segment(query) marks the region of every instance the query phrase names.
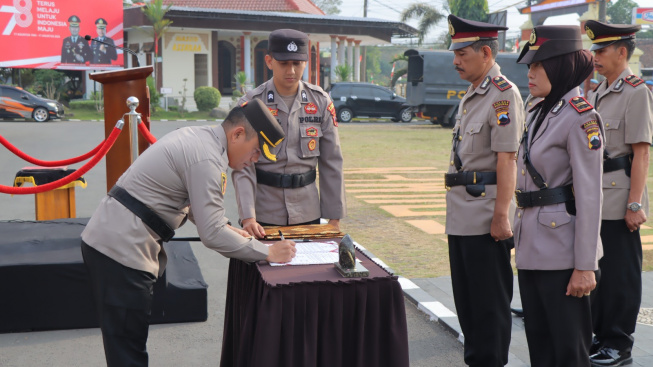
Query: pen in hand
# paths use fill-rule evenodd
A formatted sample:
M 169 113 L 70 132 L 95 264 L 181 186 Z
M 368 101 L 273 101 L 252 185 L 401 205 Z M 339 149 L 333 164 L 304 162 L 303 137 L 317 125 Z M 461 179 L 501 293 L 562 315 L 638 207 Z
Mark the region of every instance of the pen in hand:
M 285 240 L 284 236 L 281 231 L 280 229 L 278 232 L 280 236 L 280 238 L 282 241 Z

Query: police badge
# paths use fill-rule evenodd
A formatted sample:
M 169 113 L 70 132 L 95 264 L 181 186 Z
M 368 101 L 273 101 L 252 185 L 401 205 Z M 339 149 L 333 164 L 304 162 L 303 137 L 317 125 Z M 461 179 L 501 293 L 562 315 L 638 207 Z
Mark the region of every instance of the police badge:
M 294 42 L 295 41 L 292 41 L 288 44 L 287 49 L 288 51 L 292 52 L 296 52 L 298 51 L 298 47 L 297 46 Z

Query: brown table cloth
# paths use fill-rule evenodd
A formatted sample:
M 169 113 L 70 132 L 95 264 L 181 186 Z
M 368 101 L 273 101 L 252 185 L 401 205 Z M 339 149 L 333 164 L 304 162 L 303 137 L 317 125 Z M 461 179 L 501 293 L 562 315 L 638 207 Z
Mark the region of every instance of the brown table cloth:
M 369 278 L 343 278 L 332 265 L 319 265 L 272 267 L 266 262 L 250 264 L 232 258 L 229 269 L 221 363 L 222 367 L 233 366 L 300 367 L 323 366 L 385 366 L 400 367 L 409 365 L 407 330 L 403 293 L 398 280 L 359 251 L 356 256 L 370 272 Z

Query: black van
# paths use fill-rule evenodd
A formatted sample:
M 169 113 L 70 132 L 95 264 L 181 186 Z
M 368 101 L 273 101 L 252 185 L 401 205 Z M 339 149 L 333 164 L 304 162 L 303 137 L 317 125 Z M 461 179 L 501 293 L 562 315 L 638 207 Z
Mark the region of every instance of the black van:
M 361 116 L 374 117 L 389 117 L 395 122 L 411 122 L 413 115 L 411 108 L 406 105 L 406 99 L 397 95 L 389 89 L 369 83 L 351 82 L 339 82 L 331 85 L 328 90 L 334 104 L 339 122 L 349 122 L 355 117 Z
M 34 95 L 19 88 L 4 85 L 0 85 L 0 118 L 32 118 L 38 122 L 44 122 L 56 118 L 62 118 L 64 115 L 64 108 L 62 104 L 57 101 L 43 98 Z

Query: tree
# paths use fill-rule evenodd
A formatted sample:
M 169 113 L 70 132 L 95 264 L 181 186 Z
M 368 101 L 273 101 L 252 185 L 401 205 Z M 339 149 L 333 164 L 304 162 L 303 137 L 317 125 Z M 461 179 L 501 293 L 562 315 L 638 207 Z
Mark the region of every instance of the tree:
M 170 9 L 172 5 L 163 6 L 163 0 L 153 0 L 141 9 L 146 17 L 152 24 L 152 29 L 139 28 L 149 33 L 153 37 L 155 48 L 155 65 L 156 65 L 158 58 L 158 46 L 159 40 L 168 29 L 173 22 L 169 19 L 165 19 L 165 15 Z M 158 80 L 157 72 L 157 68 L 155 67 L 155 79 Z
M 368 47 L 366 53 L 367 79 L 374 83 L 374 75 L 376 75 L 378 81 L 378 77 L 381 72 L 381 68 L 380 64 L 381 54 L 379 47 Z
M 401 22 L 405 22 L 410 19 L 415 18 L 420 18 L 418 26 L 418 45 L 422 44 L 426 35 L 431 28 L 437 24 L 445 16 L 432 6 L 426 3 L 413 3 L 401 13 L 400 18 Z
M 453 13 L 455 16 L 470 20 L 485 22 L 487 21 L 489 9 L 487 0 L 448 0 L 448 5 L 452 15 Z
M 44 96 L 50 99 L 58 100 L 64 87 L 66 77 L 65 73 L 56 70 L 48 69 L 38 69 L 34 71 L 36 87 L 35 85 L 35 91 L 43 93 Z
M 342 4 L 342 0 L 313 0 L 313 3 L 328 15 L 332 15 L 339 14 L 340 12 L 340 7 Z
M 609 2 L 607 5 L 606 14 L 609 18 L 609 23 L 616 24 L 632 24 L 632 9 L 639 6 L 632 0 L 619 0 L 615 2 Z
M 408 57 L 403 54 L 396 54 L 390 62 L 392 65 L 396 62 L 400 62 L 400 68 L 396 69 L 390 81 L 390 88 L 393 89 L 398 79 L 403 76 L 407 74 L 407 67 Z

